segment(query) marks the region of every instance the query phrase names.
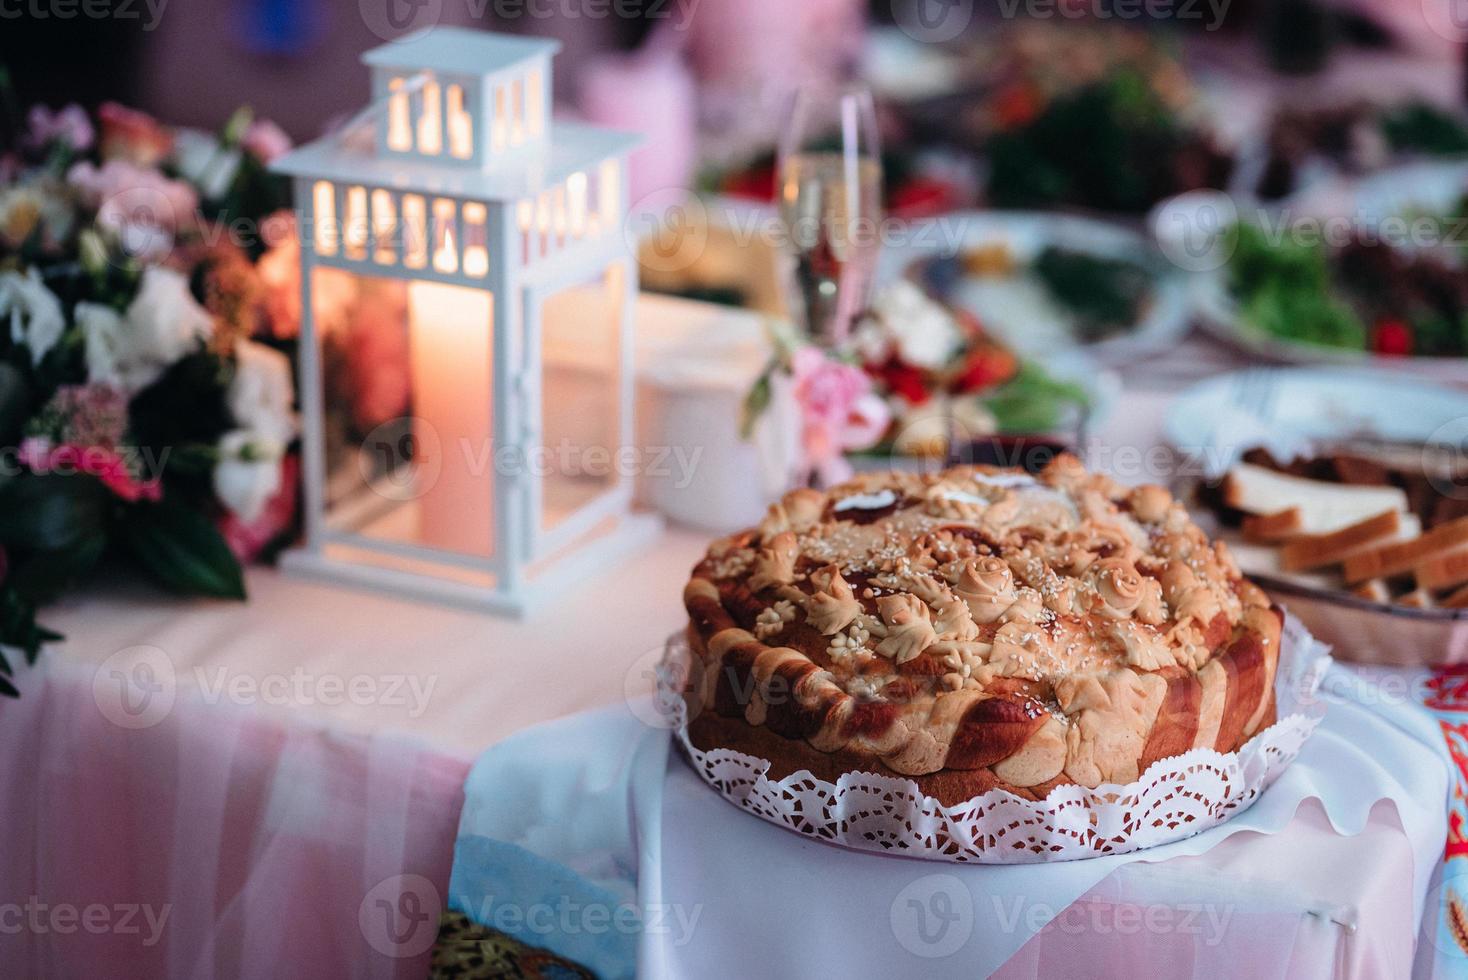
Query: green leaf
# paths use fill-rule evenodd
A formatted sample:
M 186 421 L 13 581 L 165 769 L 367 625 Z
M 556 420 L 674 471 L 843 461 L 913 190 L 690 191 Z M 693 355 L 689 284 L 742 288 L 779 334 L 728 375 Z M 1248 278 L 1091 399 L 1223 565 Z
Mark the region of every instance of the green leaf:
M 746 441 L 751 438 L 758 420 L 768 407 L 771 399 L 771 375 L 774 368 L 772 364 L 757 380 L 747 394 L 742 407 L 740 427 L 740 437 Z
M 107 537 L 100 532 L 86 536 L 68 547 L 54 550 L 34 552 L 13 569 L 6 583 L 26 599 L 38 604 L 44 604 L 55 600 L 78 579 L 90 571 L 105 550 Z
M 117 528 L 123 541 L 142 566 L 164 586 L 179 593 L 224 598 L 245 599 L 245 591 L 242 570 L 221 535 L 211 522 L 195 510 L 175 500 L 165 498 L 164 502 L 139 504 L 129 508 Z
M 0 542 L 10 548 L 46 551 L 70 548 L 84 540 L 102 533 L 108 497 L 106 489 L 91 476 L 79 474 L 46 473 L 22 475 L 0 484 Z
M 42 644 L 61 639 L 60 635 L 39 625 L 35 619 L 36 610 L 35 604 L 23 597 L 15 590 L 8 587 L 0 587 L 0 644 L 22 649 L 28 663 L 34 663 Z

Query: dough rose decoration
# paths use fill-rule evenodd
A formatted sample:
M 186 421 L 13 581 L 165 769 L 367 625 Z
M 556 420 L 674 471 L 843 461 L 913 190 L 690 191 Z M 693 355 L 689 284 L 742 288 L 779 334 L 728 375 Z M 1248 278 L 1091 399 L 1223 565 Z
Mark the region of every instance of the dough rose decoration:
M 1098 595 L 1101 601 L 1098 611 L 1114 618 L 1129 618 L 1142 602 L 1146 591 L 1144 578 L 1130 561 L 1119 557 L 1099 560 L 1094 567 Z
M 967 604 L 976 623 L 985 624 L 993 623 L 1015 602 L 1018 596 L 1011 570 L 1005 562 L 997 557 L 989 556 L 970 560 L 965 563 L 955 593 Z

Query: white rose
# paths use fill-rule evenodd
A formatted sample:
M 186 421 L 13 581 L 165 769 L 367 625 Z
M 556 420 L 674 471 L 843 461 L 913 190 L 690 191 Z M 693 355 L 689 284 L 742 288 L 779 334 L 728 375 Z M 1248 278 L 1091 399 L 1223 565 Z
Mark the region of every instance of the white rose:
M 176 270 L 160 267 L 150 267 L 145 270 L 139 290 L 127 312 L 133 350 L 142 358 L 150 359 L 169 366 L 195 350 L 212 335 L 214 324 L 211 314 L 193 299 L 186 276 Z
M 218 445 L 219 459 L 212 474 L 215 494 L 224 506 L 246 523 L 252 523 L 261 517 L 268 502 L 279 492 L 281 485 L 281 460 L 284 449 L 282 445 L 256 433 L 245 430 L 235 430 L 224 434 Z
M 100 304 L 81 302 L 75 307 L 75 320 L 83 335 L 85 359 L 88 371 L 88 379 L 91 383 L 105 384 L 130 393 L 142 385 L 132 384 L 137 378 L 125 377 L 120 358 L 124 342 L 125 328 L 123 318 L 111 308 Z
M 238 149 L 225 150 L 215 135 L 199 129 L 184 128 L 174 131 L 174 161 L 179 174 L 198 187 L 205 198 L 218 199 L 228 191 L 238 171 L 243 156 Z
M 106 308 L 79 303 L 77 318 L 84 331 L 89 381 L 112 384 L 131 395 L 153 383 L 169 366 L 193 352 L 213 333 L 214 318 L 192 298 L 186 278 L 175 270 L 150 266 L 144 273 L 138 294 L 122 319 Z
M 240 341 L 235 348 L 235 372 L 226 394 L 228 406 L 237 424 L 279 444 L 288 444 L 296 432 L 296 420 L 292 410 L 293 390 L 290 361 L 285 355 L 267 346 L 249 341 Z
M 16 272 L 7 272 L 0 276 L 0 322 L 9 321 L 12 342 L 26 345 L 31 354 L 33 365 L 39 363 L 61 337 L 66 328 L 66 320 L 59 300 L 46 286 L 38 270 L 30 267 L 24 275 Z
M 874 301 L 869 315 L 862 319 L 854 332 L 853 341 L 862 357 L 869 362 L 881 361 L 894 349 L 901 360 L 914 367 L 938 371 L 946 366 L 962 342 L 961 330 L 950 313 L 915 284 L 906 280 L 897 280 L 883 289 Z

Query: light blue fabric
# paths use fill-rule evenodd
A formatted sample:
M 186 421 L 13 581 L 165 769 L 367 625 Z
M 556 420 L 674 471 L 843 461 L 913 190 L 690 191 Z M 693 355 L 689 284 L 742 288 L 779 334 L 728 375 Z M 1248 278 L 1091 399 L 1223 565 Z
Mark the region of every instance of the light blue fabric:
M 661 831 L 661 797 L 670 739 L 667 731 L 647 727 L 623 704 L 530 728 L 489 749 L 474 765 L 468 777 L 449 890 L 449 907 L 533 946 L 542 947 L 588 967 L 607 980 L 634 976 L 642 910 L 657 887 L 645 887 L 640 905 L 638 880 L 657 881 L 656 854 Z
M 1028 916 L 1019 928 L 1005 919 L 1006 897 L 1021 897 L 1028 907 L 1062 911 L 1121 865 L 1203 853 L 1236 832 L 1275 833 L 1291 822 L 1302 799 L 1318 796 L 1337 832 L 1360 833 L 1376 800 L 1393 799 L 1413 850 L 1417 873 L 1414 899 L 1420 906 L 1442 849 L 1450 766 L 1435 722 L 1417 706 L 1383 702 L 1352 673 L 1336 666 L 1324 686 L 1331 709 L 1296 761 L 1248 812 L 1191 839 L 1135 854 L 1050 865 L 994 866 L 953 865 L 839 850 L 782 831 L 721 800 L 681 761 L 667 771 L 670 734 L 644 725 L 623 705 L 532 728 L 493 748 L 477 762 L 466 784 L 466 804 L 451 883 L 451 906 L 518 938 L 589 966 L 605 977 L 821 976 L 834 951 L 860 974 L 968 978 L 988 975 L 1005 963 L 1049 919 Z M 970 895 L 972 930 L 962 945 L 939 959 L 919 959 L 896 931 L 893 902 L 911 882 L 939 880 L 944 875 Z M 571 928 L 530 924 L 518 929 L 499 927 L 494 911 L 569 906 Z M 590 930 L 584 909 L 637 907 L 645 928 Z M 764 950 L 756 967 L 748 958 L 753 933 Z

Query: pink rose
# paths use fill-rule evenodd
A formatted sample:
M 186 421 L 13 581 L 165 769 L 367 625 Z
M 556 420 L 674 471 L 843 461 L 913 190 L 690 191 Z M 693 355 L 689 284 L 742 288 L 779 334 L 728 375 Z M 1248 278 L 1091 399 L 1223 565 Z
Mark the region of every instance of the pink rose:
M 293 143 L 288 134 L 273 121 L 265 119 L 256 119 L 251 123 L 243 137 L 241 144 L 244 149 L 263 163 L 269 164 L 292 149 Z
M 792 360 L 793 394 L 802 418 L 802 444 L 808 469 L 818 474 L 827 485 L 843 480 L 851 473 L 844 457 L 846 452 L 867 448 L 878 441 L 890 423 L 890 414 L 885 403 L 873 392 L 871 380 L 861 369 L 830 357 L 817 347 L 806 347 L 796 352 Z
M 67 174 L 67 181 L 81 192 L 82 199 L 97 211 L 98 224 L 117 233 L 129 254 L 151 261 L 161 260 L 171 252 L 177 231 L 196 219 L 199 202 L 197 192 L 187 182 L 169 179 L 156 169 L 136 165 L 121 159 L 111 159 L 99 168 L 86 161 L 74 165 Z
M 103 159 L 122 159 L 140 167 L 152 167 L 164 160 L 173 150 L 173 134 L 148 114 L 109 101 L 99 108 L 98 115 L 101 126 L 101 148 Z

